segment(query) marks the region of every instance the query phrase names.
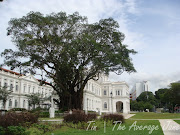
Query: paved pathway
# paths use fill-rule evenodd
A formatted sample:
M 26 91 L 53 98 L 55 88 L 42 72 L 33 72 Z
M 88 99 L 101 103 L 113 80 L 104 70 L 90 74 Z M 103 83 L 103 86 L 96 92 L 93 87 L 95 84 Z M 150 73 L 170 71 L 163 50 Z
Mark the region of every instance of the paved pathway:
M 38 121 L 45 122 L 49 122 L 62 123 L 63 121 L 63 119 L 50 119 L 46 120 L 40 120 Z
M 159 121 L 163 131 L 164 135 L 180 135 L 180 125 L 171 119 L 160 119 Z
M 135 115 L 136 114 L 121 114 L 123 115 L 125 119 L 129 119 L 131 117 Z

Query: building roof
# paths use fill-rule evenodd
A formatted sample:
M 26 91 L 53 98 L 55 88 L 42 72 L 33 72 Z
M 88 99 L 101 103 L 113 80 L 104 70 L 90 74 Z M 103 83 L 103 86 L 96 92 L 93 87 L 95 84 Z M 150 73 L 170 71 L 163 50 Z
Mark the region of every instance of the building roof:
M 2 70 L 6 72 L 8 72 L 12 74 L 23 76 L 24 75 L 10 70 L 6 69 L 0 67 L 0 70 Z
M 25 75 L 15 72 L 11 70 L 5 69 L 1 67 L 0 66 L 0 70 L 2 70 L 6 72 L 10 72 L 9 73 L 21 76 L 25 76 Z M 46 84 L 51 84 L 45 81 L 42 81 Z M 43 80 L 37 79 L 35 80 L 38 80 L 40 82 Z

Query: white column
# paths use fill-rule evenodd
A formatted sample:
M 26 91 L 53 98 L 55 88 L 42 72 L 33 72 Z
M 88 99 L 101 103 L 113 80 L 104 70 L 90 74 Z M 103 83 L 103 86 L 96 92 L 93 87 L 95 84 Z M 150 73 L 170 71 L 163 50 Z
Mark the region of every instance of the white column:
M 123 112 L 124 114 L 128 114 L 127 104 L 125 100 L 123 103 Z
M 4 84 L 4 77 L 2 75 L 1 80 L 1 85 L 3 88 Z

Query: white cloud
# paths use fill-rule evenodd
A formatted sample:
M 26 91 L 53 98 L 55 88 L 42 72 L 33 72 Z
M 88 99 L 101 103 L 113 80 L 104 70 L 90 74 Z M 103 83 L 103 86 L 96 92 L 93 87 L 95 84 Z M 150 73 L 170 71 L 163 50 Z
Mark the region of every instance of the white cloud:
M 132 21 L 127 16 L 127 12 L 131 12 L 131 14 L 135 14 L 137 13 L 137 9 L 134 1 L 125 1 L 113 0 L 109 1 L 105 0 L 87 0 L 83 1 L 79 0 L 70 0 L 68 1 L 64 0 L 58 1 L 60 0 L 50 0 L 52 1 L 46 0 L 28 0 L 24 1 L 20 0 L 16 0 L 10 1 L 12 0 L 7 0 L 0 4 L 0 19 L 1 17 L 0 24 L 1 33 L 0 31 L 1 42 L 0 40 L 1 44 L 0 52 L 7 48 L 11 48 L 15 49 L 13 43 L 10 41 L 10 37 L 7 37 L 6 34 L 7 33 L 6 29 L 8 26 L 8 21 L 12 18 L 18 18 L 23 16 L 27 14 L 28 12 L 33 11 L 38 11 L 44 14 L 48 14 L 52 12 L 57 12 L 64 11 L 70 14 L 76 11 L 78 11 L 81 15 L 86 16 L 87 16 L 90 23 L 96 22 L 103 18 L 113 17 L 113 18 L 119 22 L 120 26 L 120 31 L 124 33 L 126 36 L 124 43 L 129 45 L 130 48 L 134 48 L 136 49 L 141 48 L 142 42 L 137 40 L 142 39 L 143 35 L 139 33 L 130 31 L 128 27 Z
M 126 81 L 130 86 L 130 90 L 134 84 L 138 82 L 147 81 L 149 81 L 150 87 L 150 91 L 154 92 L 161 88 L 166 88 L 168 87 L 170 83 L 175 82 L 179 80 L 180 80 L 180 71 L 178 72 L 173 72 L 166 74 L 168 73 L 164 74 L 150 74 L 145 72 L 135 73 L 130 74 L 130 75 L 126 73 L 124 73 L 120 76 L 115 75 L 117 74 L 111 73 L 110 76 L 111 80 L 109 81 L 117 81 L 121 80 L 122 81 Z

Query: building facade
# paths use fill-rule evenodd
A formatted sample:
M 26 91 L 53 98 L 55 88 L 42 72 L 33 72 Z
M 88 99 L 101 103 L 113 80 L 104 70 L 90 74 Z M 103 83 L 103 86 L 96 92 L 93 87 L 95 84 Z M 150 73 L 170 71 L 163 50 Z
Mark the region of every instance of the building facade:
M 103 75 L 101 75 L 99 80 L 97 81 L 92 80 L 88 81 L 84 90 L 84 96 L 83 109 L 87 111 L 93 111 L 105 113 L 118 113 L 116 112 L 129 113 L 130 111 L 130 107 L 129 90 L 129 86 L 124 82 L 112 82 L 108 81 L 108 77 Z
M 34 93 L 38 93 L 41 94 L 42 97 L 48 97 L 50 96 L 52 92 L 52 88 L 50 86 L 46 85 L 40 86 L 40 82 L 35 78 L 31 75 L 29 75 L 25 76 L 15 72 L 2 68 L 0 70 L 0 86 L 7 86 L 7 90 L 11 90 L 13 92 L 10 94 L 5 106 L 5 109 L 8 110 L 12 108 L 21 108 L 30 109 L 27 96 L 24 95 L 26 95 Z M 0 109 L 3 109 L 2 101 L 0 101 Z
M 86 111 L 94 111 L 102 113 L 117 113 L 115 112 L 129 113 L 130 111 L 129 87 L 126 82 L 112 82 L 108 81 L 108 77 L 104 75 L 101 75 L 98 81 L 90 80 L 88 82 L 85 87 L 84 92 L 83 105 L 83 109 Z M 8 110 L 12 108 L 23 108 L 30 109 L 30 107 L 28 103 L 28 98 L 24 95 L 35 93 L 40 93 L 43 97 L 47 97 L 51 96 L 53 90 L 50 86 L 46 85 L 41 86 L 38 84 L 40 84 L 38 80 L 31 75 L 29 75 L 25 76 L 15 72 L 1 68 L 0 71 L 0 85 L 3 86 L 8 86 L 9 89 L 13 91 L 10 95 L 5 107 Z M 3 107 L 2 105 L 2 101 L 0 101 L 0 109 L 4 108 Z

